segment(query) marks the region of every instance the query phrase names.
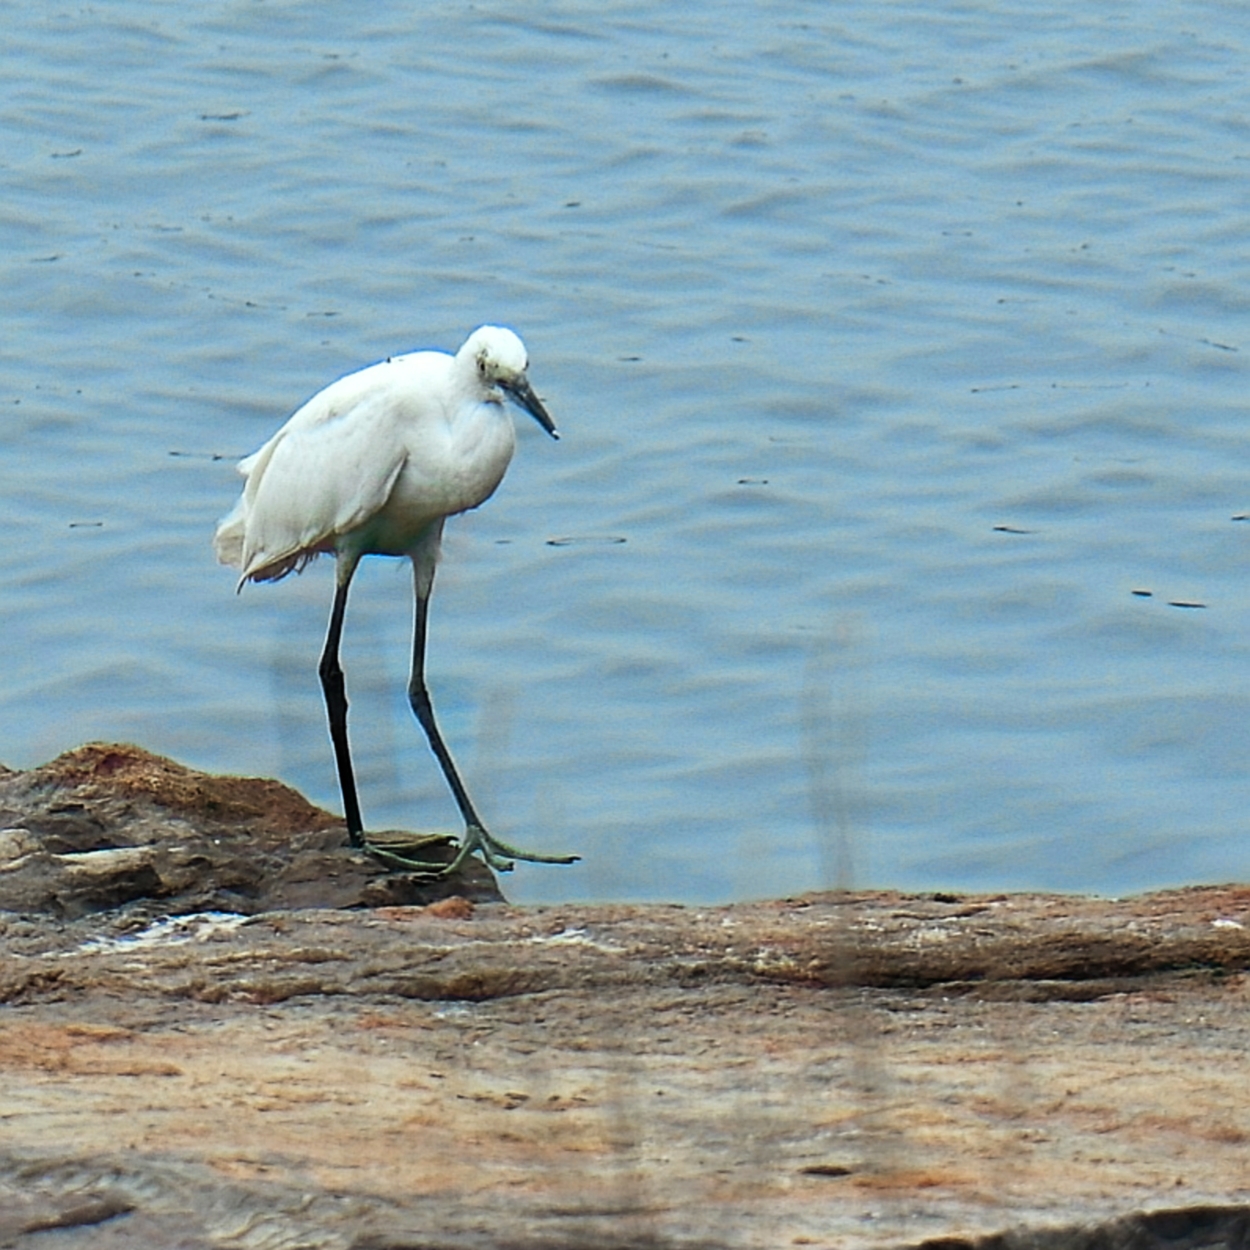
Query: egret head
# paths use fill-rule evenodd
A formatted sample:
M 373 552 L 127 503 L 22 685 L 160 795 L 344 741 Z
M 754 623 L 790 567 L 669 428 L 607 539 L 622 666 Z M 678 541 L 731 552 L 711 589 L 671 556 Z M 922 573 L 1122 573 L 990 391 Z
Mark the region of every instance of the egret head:
M 526 378 L 527 354 L 521 339 L 510 329 L 486 325 L 475 330 L 457 354 L 458 358 L 470 360 L 481 385 L 488 394 L 495 395 L 501 392 L 533 416 L 554 439 L 559 437 L 554 423 Z

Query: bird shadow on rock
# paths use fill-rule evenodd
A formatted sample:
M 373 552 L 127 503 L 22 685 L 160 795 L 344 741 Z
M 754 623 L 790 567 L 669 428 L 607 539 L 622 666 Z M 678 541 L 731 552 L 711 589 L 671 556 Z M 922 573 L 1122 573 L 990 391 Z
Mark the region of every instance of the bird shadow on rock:
M 457 895 L 477 902 L 503 899 L 491 870 L 474 858 L 444 879 L 394 871 L 348 845 L 343 821 L 271 779 L 207 775 L 129 744 L 90 743 L 31 770 L 0 770 L 0 910 L 70 919 L 122 907 L 153 914 L 179 914 L 215 910 L 245 914 L 304 907 L 344 908 L 424 904 Z M 419 846 L 422 858 L 449 863 L 456 849 L 453 837 L 386 832 L 378 839 Z

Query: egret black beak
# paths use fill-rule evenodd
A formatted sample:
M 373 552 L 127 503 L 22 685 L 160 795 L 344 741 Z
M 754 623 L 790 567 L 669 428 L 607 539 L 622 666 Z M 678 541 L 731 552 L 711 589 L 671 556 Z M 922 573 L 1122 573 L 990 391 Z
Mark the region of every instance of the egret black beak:
M 512 380 L 500 380 L 499 384 L 512 400 L 535 418 L 545 431 L 554 439 L 559 440 L 559 433 L 552 419 L 523 374 Z

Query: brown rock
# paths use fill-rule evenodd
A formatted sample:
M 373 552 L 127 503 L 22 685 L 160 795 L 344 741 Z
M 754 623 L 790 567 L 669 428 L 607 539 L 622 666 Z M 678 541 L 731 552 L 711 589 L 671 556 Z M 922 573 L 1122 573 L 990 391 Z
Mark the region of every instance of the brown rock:
M 27 772 L 0 771 L 0 910 L 74 917 L 129 905 L 152 914 L 219 909 L 247 913 L 310 905 L 343 907 L 425 902 L 454 895 L 480 899 L 501 899 L 493 874 L 476 862 L 448 881 L 432 881 L 390 871 L 366 855 L 348 850 L 342 821 L 273 779 L 208 776 L 131 745 L 92 743 Z M 445 862 L 450 851 L 445 838 L 437 838 L 422 853 Z

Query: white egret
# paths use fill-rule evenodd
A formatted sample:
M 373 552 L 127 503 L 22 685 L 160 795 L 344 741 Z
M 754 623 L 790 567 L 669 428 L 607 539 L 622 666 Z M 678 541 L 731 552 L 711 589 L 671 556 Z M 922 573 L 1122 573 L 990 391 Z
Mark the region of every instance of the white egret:
M 421 351 L 393 357 L 339 379 L 308 400 L 264 446 L 238 464 L 246 483 L 237 505 L 216 529 L 215 548 L 220 561 L 241 569 L 240 583 L 278 580 L 324 552 L 336 556 L 336 591 L 319 668 L 350 842 L 402 867 L 445 876 L 477 850 L 495 870 L 509 870 L 511 859 L 570 864 L 578 857 L 523 853 L 491 836 L 476 812 L 438 728 L 424 677 L 429 598 L 446 518 L 481 505 L 497 489 L 515 449 L 515 429 L 503 402 L 508 398 L 530 413 L 553 439 L 560 435 L 526 377 L 527 355 L 520 338 L 509 329 L 485 325 L 474 332 L 454 356 L 440 351 Z M 338 654 L 349 587 L 361 557 L 371 554 L 410 558 L 414 569 L 415 619 L 409 701 L 457 803 L 467 831 L 451 864 L 432 864 L 370 847 L 364 832 L 348 741 L 345 684 Z

